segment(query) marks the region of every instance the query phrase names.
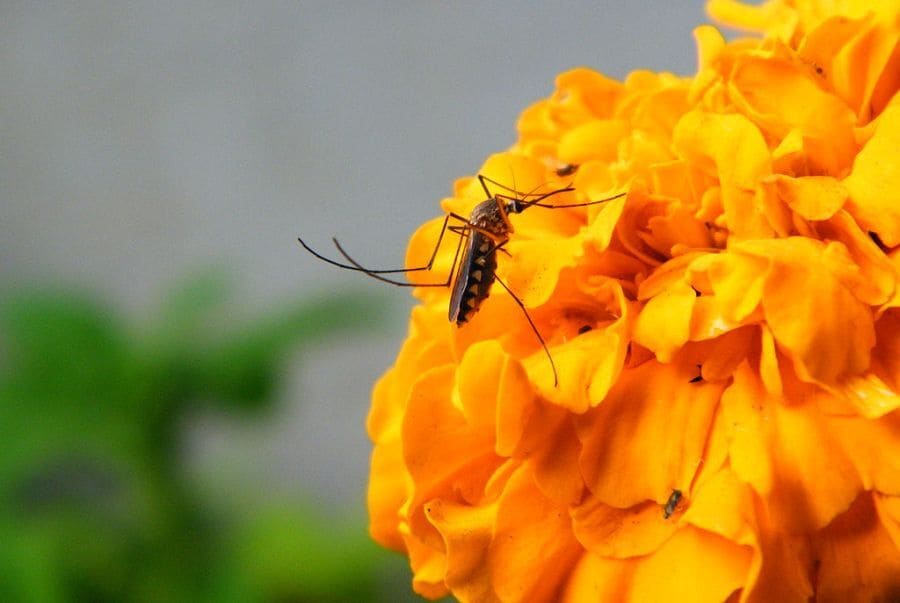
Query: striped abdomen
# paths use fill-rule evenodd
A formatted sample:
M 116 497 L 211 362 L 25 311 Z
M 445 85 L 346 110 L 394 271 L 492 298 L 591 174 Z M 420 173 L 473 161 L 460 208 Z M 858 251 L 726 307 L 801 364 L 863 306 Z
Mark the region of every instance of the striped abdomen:
M 496 260 L 496 251 L 494 242 L 489 238 L 477 230 L 472 230 L 462 258 L 457 277 L 454 283 L 449 309 L 449 320 L 461 325 L 469 320 L 479 308 L 482 301 L 488 297 L 490 288 L 495 278 Z

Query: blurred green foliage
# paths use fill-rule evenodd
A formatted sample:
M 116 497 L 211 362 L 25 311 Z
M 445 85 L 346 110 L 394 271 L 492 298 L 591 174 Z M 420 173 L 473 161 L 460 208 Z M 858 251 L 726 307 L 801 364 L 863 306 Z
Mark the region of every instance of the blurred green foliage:
M 404 560 L 386 553 L 370 542 L 361 517 L 338 522 L 320 511 L 287 501 L 235 514 L 213 501 L 185 475 L 181 446 L 186 414 L 200 406 L 237 411 L 244 417 L 270 412 L 287 356 L 343 330 L 360 331 L 380 323 L 386 313 L 383 298 L 343 295 L 289 304 L 259 317 L 237 319 L 226 303 L 228 288 L 221 274 L 210 271 L 181 285 L 170 294 L 157 317 L 139 330 L 128 327 L 112 310 L 86 296 L 62 290 L 30 290 L 0 295 L 0 602 L 126 602 L 237 601 L 277 603 L 410 600 Z

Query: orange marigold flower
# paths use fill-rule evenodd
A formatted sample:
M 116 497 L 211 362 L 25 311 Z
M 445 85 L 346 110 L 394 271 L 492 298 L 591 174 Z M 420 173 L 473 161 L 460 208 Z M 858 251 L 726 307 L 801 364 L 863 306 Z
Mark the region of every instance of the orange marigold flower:
M 575 187 L 554 203 L 586 203 L 626 189 L 627 195 L 607 203 L 555 210 L 535 208 L 510 218 L 515 229 L 496 270 L 532 316 L 558 368 L 558 386 L 547 357 L 514 299 L 497 287 L 464 328 L 447 322 L 448 291 L 420 287 L 408 337 L 394 365 L 376 385 L 367 429 L 375 444 L 368 497 L 374 539 L 409 556 L 416 591 L 430 598 L 450 593 L 462 601 L 884 601 L 900 599 L 900 47 L 900 8 L 895 0 L 773 0 L 753 6 L 730 0 L 711 0 L 708 10 L 726 24 L 763 32 L 765 36 L 728 42 L 710 25 L 695 30 L 700 65 L 694 78 L 637 70 L 620 83 L 585 68 L 560 74 L 553 94 L 523 112 L 515 146 L 488 159 L 479 173 L 523 191 Z M 421 266 L 432 252 L 442 219 L 426 223 L 411 239 L 406 263 Z M 477 180 L 465 177 L 442 208 L 466 216 L 484 196 Z M 437 257 L 435 272 L 449 271 L 454 255 L 449 247 Z

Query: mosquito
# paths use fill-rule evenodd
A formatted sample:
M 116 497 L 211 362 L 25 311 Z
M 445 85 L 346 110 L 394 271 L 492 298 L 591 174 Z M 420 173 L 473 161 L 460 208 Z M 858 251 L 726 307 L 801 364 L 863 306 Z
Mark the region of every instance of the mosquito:
M 554 377 L 554 387 L 558 387 L 558 376 L 555 364 L 544 339 L 521 300 L 496 273 L 498 251 L 509 254 L 504 248 L 514 230 L 508 215 L 518 214 L 531 207 L 554 209 L 581 207 L 603 203 L 625 196 L 625 191 L 601 200 L 580 203 L 555 205 L 545 202 L 551 197 L 575 190 L 571 185 L 544 193 L 523 193 L 479 174 L 477 178 L 486 196 L 485 200 L 477 204 L 468 217 L 451 212 L 445 215 L 433 252 L 425 265 L 413 268 L 381 270 L 367 268 L 350 256 L 336 238 L 332 238 L 335 247 L 348 263 L 329 258 L 311 248 L 301 237 L 298 242 L 315 257 L 336 267 L 361 272 L 377 280 L 403 287 L 452 287 L 447 319 L 460 327 L 470 320 L 490 293 L 491 286 L 495 281 L 501 285 L 520 308 L 548 358 Z M 453 261 L 448 276 L 443 282 L 427 283 L 414 283 L 394 279 L 384 275 L 406 274 L 431 270 L 447 229 L 459 237 Z M 506 192 L 492 194 L 489 184 Z M 459 224 L 450 223 L 451 218 Z M 463 249 L 463 240 L 468 241 Z

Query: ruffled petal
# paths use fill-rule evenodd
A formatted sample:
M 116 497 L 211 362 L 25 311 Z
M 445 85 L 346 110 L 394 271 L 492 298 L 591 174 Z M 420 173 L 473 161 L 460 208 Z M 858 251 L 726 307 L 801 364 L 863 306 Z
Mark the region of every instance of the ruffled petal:
M 574 533 L 583 547 L 591 553 L 603 557 L 622 559 L 650 554 L 660 548 L 677 530 L 677 522 L 666 520 L 659 504 L 650 501 L 625 509 L 619 509 L 605 504 L 595 497 L 589 496 L 580 504 L 571 509 Z
M 490 559 L 482 571 L 490 572 L 495 591 L 503 602 L 535 602 L 557 600 L 556 594 L 565 582 L 581 552 L 581 548 L 572 534 L 568 514 L 565 507 L 544 497 L 527 471 L 519 471 L 511 480 L 499 501 L 494 528 L 494 536 L 488 555 Z M 535 559 L 540 559 L 541 563 L 535 566 Z
M 852 197 L 847 209 L 865 230 L 876 233 L 888 248 L 900 245 L 900 161 L 897 151 L 900 146 L 900 105 L 889 108 L 879 117 L 874 134 L 857 155 L 851 172 L 843 182 Z
M 694 110 L 682 117 L 674 131 L 674 143 L 683 157 L 705 167 L 706 172 L 717 176 L 720 183 L 724 213 L 721 225 L 728 228 L 732 235 L 739 239 L 771 236 L 772 231 L 755 201 L 753 192 L 761 178 L 771 172 L 771 156 L 764 139 L 758 128 L 749 120 L 741 114 L 722 115 Z
M 900 552 L 879 520 L 870 494 L 866 493 L 861 495 L 847 511 L 837 518 L 812 541 L 817 569 L 816 577 L 817 595 L 818 601 L 833 602 L 895 601 L 900 595 Z
M 820 529 L 848 507 L 864 486 L 853 463 L 836 438 L 830 434 L 827 425 L 810 404 L 796 401 L 790 405 L 780 404 L 766 393 L 760 380 L 754 376 L 748 364 L 743 364 L 735 375 L 734 382 L 722 395 L 722 405 L 732 432 L 729 454 L 731 465 L 738 477 L 749 484 L 764 499 L 773 528 L 784 533 L 802 533 Z
M 703 449 L 723 385 L 715 383 L 692 383 L 697 368 L 690 366 L 666 365 L 651 361 L 633 369 L 623 371 L 618 382 L 598 408 L 586 415 L 580 429 L 583 447 L 580 463 L 582 473 L 590 491 L 603 503 L 618 508 L 627 508 L 652 499 L 663 505 L 674 488 L 686 489 L 702 459 Z M 635 475 L 642 475 L 640 480 L 633 479 Z
M 656 553 L 642 560 L 624 560 L 605 558 L 588 553 L 582 557 L 561 600 L 566 603 L 586 601 L 612 601 L 633 602 L 671 600 L 687 600 L 699 602 L 722 602 L 742 587 L 750 563 L 751 553 L 749 548 L 738 546 L 717 536 L 692 528 L 686 528 L 678 532 Z

